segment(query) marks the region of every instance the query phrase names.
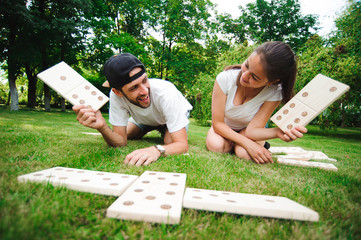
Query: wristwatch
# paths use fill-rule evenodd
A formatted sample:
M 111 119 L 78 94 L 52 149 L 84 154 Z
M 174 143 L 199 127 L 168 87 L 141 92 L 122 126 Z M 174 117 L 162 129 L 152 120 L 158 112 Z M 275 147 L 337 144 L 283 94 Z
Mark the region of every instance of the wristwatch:
M 161 154 L 161 156 L 165 156 L 165 150 L 163 146 L 159 145 L 155 145 L 155 146 L 157 149 Z

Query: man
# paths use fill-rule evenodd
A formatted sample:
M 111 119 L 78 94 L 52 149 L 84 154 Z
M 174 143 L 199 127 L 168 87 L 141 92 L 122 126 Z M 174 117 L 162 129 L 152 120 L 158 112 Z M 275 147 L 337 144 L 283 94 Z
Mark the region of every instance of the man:
M 164 156 L 183 153 L 188 151 L 187 129 L 189 122 L 188 117 L 192 107 L 182 94 L 179 92 L 173 84 L 167 81 L 158 79 L 148 79 L 144 66 L 136 57 L 129 53 L 124 53 L 112 57 L 104 64 L 104 73 L 107 80 L 102 86 L 111 87 L 110 98 L 109 121 L 112 125 L 112 129 L 110 129 L 99 110 L 95 112 L 89 107 L 82 105 L 73 106 L 73 110 L 77 113 L 77 120 L 83 125 L 92 128 L 97 129 L 102 135 L 107 144 L 114 147 L 127 145 L 127 139 L 140 139 L 148 132 L 156 129 L 161 132 L 164 137 L 164 145 L 158 145 L 136 150 L 126 156 L 124 163 L 138 166 L 147 165 L 157 160 L 160 156 Z

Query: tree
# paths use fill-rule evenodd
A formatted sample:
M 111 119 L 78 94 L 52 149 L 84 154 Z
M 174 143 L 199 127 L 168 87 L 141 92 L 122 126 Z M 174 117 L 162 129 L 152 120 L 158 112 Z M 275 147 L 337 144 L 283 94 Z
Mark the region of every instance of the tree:
M 221 15 L 217 15 L 216 18 L 216 22 L 213 24 L 216 24 L 216 27 L 220 33 L 229 40 L 234 42 L 238 44 L 240 44 L 246 41 L 247 33 L 246 27 L 242 21 L 233 20 L 233 19 L 230 14 L 223 14 Z
M 36 73 L 45 69 L 61 61 L 65 61 L 72 64 L 77 62 L 77 57 L 85 48 L 83 39 L 88 32 L 87 22 L 84 17 L 84 13 L 91 8 L 91 1 L 87 0 L 78 0 L 74 1 L 66 0 L 34 0 L 28 2 L 28 6 L 31 17 L 31 24 L 26 25 L 27 28 L 21 36 L 23 41 L 23 49 L 27 49 L 21 62 L 25 69 L 29 82 L 28 106 L 33 107 L 36 101 L 36 84 L 37 82 Z M 46 112 L 50 110 L 51 98 L 51 93 L 56 94 L 50 90 L 48 86 L 44 85 L 44 100 Z M 61 98 L 61 105 L 63 110 L 65 110 L 65 100 Z
M 347 48 L 350 53 L 354 55 L 361 55 L 361 2 L 356 0 L 349 0 L 349 5 L 336 21 L 337 32 L 336 33 L 336 39 L 340 39 L 340 40 Z
M 262 43 L 268 41 L 283 41 L 288 43 L 293 49 L 298 50 L 307 40 L 307 39 L 313 35 L 312 30 L 317 30 L 316 26 L 315 28 L 317 17 L 312 15 L 307 15 L 303 16 L 300 11 L 300 5 L 298 0 L 273 0 L 269 1 L 263 0 L 257 0 L 256 2 L 247 4 L 245 9 L 240 7 L 242 13 L 236 22 L 238 24 L 244 27 L 249 39 L 257 43 Z
M 0 41 L 1 53 L 0 57 L 1 61 L 7 60 L 7 69 L 11 100 L 11 110 L 19 110 L 18 95 L 16 84 L 16 80 L 20 72 L 21 65 L 19 65 L 19 61 L 22 53 L 19 48 L 21 40 L 19 40 L 19 34 L 23 31 L 23 26 L 27 23 L 28 19 L 27 11 L 26 6 L 26 1 L 22 0 L 2 0 L 2 5 L 0 9 L 0 31 L 1 37 Z
M 360 83 L 361 79 L 361 61 L 360 63 L 361 55 L 361 2 L 357 0 L 348 0 L 349 4 L 342 14 L 335 20 L 337 29 L 334 37 L 330 39 L 333 44 L 334 52 L 340 59 L 338 67 L 339 67 L 339 72 L 343 78 L 347 79 L 347 82 L 350 86 L 350 90 L 348 94 L 348 107 L 346 110 L 349 119 L 352 118 L 351 125 L 361 125 L 361 111 L 361 87 Z
M 93 17 L 88 17 L 92 33 L 87 40 L 88 44 L 87 55 L 82 58 L 85 67 L 101 72 L 101 69 L 106 60 L 112 55 L 116 53 L 130 52 L 136 56 L 146 65 L 152 62 L 149 57 L 145 46 L 148 36 L 147 27 L 151 19 L 153 4 L 151 0 L 133 0 L 123 1 L 111 0 L 109 1 L 95 1 L 93 9 Z
M 169 78 L 169 76 L 175 69 L 172 68 L 173 64 L 172 61 L 176 53 L 174 52 L 177 48 L 173 48 L 178 44 L 183 45 L 189 45 L 188 47 L 193 48 L 196 41 L 204 38 L 204 34 L 208 25 L 209 25 L 208 19 L 210 15 L 208 12 L 209 8 L 213 6 L 209 0 L 190 0 L 186 1 L 174 0 L 159 0 L 154 2 L 154 15 L 155 19 L 151 22 L 153 30 L 161 35 L 160 46 L 160 50 L 155 57 L 157 60 L 156 65 L 159 66 L 158 77 L 163 78 Z M 184 58 L 188 57 L 186 54 Z

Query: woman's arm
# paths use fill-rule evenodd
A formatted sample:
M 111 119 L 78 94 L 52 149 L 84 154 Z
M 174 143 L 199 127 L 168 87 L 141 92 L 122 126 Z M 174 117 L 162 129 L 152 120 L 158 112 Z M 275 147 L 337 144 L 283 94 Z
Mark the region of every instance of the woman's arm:
M 304 127 L 298 126 L 289 131 L 283 132 L 279 127 L 271 128 L 265 128 L 266 123 L 270 118 L 272 114 L 277 107 L 281 101 L 267 101 L 261 106 L 259 110 L 251 121 L 248 125 L 245 131 L 245 136 L 253 140 L 258 141 L 279 138 L 284 141 L 289 142 L 297 139 L 303 137 L 303 133 L 307 133 L 307 129 Z

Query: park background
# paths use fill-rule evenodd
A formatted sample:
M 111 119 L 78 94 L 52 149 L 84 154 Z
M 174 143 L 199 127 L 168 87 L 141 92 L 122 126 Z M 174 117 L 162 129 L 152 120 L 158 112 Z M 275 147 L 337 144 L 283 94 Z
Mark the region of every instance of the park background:
M 352 88 L 347 93 L 318 117 L 312 124 L 317 124 L 324 128 L 360 126 L 361 76 L 360 50 L 361 18 L 360 1 L 347 1 L 334 20 L 335 27 L 329 33 L 317 34 L 320 29 L 318 20 L 319 16 L 314 14 L 303 14 L 298 0 L 255 1 L 238 6 L 239 16 L 234 17 L 230 14 L 216 12 L 213 2 L 206 0 L 173 1 L 155 0 L 106 1 L 86 0 L 57 1 L 39 0 L 41 1 L 5 0 L 2 4 L 0 17 L 1 33 L 0 45 L 2 50 L 0 60 L 6 81 L 1 81 L 0 90 L 0 104 L 10 105 L 10 110 L 19 110 L 19 105 L 31 108 L 41 108 L 48 112 L 52 108 L 60 108 L 64 111 L 72 106 L 54 91 L 37 79 L 36 74 L 61 61 L 66 62 L 107 95 L 110 90 L 101 86 L 105 79 L 102 73 L 102 66 L 107 59 L 116 53 L 129 52 L 135 55 L 145 64 L 149 77 L 166 79 L 174 83 L 194 106 L 193 116 L 199 123 L 208 125 L 211 118 L 211 95 L 215 77 L 227 65 L 242 63 L 257 44 L 273 40 L 288 42 L 299 57 L 299 68 L 295 90 L 298 91 L 319 73 L 347 84 Z M 108 104 L 102 110 L 107 111 Z
M 168 0 L 107 1 L 99 0 L 40 0 L 34 1 L 2 0 L 0 4 L 1 66 L 4 72 L 0 87 L 0 239 L 7 239 L 360 239 L 361 235 L 361 162 L 360 106 L 361 54 L 361 1 L 349 1 L 335 19 L 335 28 L 328 33 L 319 34 L 317 16 L 302 14 L 298 0 L 254 1 L 239 8 L 239 16 L 222 13 L 214 16 L 211 2 L 204 0 L 174 1 Z M 243 62 L 256 46 L 268 40 L 281 40 L 290 44 L 299 57 L 299 70 L 297 78 L 296 93 L 319 72 L 351 86 L 350 90 L 315 119 L 308 127 L 308 135 L 291 144 L 305 149 L 321 151 L 337 161 L 338 172 L 273 164 L 259 165 L 238 159 L 234 155 L 214 153 L 205 150 L 205 139 L 211 119 L 211 95 L 215 77 L 225 66 Z M 146 65 L 149 76 L 166 79 L 174 83 L 194 106 L 189 131 L 189 155 L 176 155 L 161 159 L 149 166 L 140 168 L 127 166 L 122 163 L 126 155 L 136 149 L 162 143 L 160 137 L 154 132 L 146 136 L 143 141 L 129 141 L 126 148 L 109 148 L 100 136 L 85 135 L 80 132 L 95 132 L 78 124 L 69 103 L 37 79 L 36 74 L 61 61 L 65 61 L 106 94 L 110 91 L 100 86 L 104 80 L 102 65 L 109 57 L 118 52 L 130 52 L 139 57 Z M 146 170 L 187 173 L 187 187 L 287 197 L 320 213 L 320 221 L 316 223 L 265 218 L 183 209 L 180 224 L 175 226 L 109 219 L 105 217 L 105 211 L 116 198 L 77 192 L 44 184 L 22 184 L 17 182 L 17 176 L 56 166 L 140 175 Z M 277 139 L 270 140 L 271 146 L 292 146 Z M 101 109 L 107 120 L 108 105 Z

